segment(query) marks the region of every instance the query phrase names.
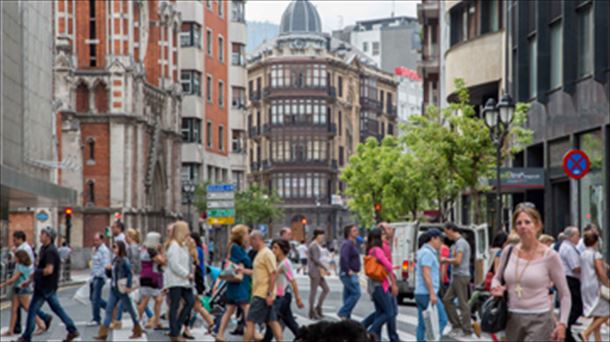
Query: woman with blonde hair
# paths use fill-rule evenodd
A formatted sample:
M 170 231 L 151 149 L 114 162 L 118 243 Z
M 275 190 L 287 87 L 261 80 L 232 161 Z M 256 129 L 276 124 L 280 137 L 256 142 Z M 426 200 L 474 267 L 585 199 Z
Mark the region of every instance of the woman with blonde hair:
M 244 317 L 246 317 L 249 309 L 250 291 L 250 277 L 252 273 L 252 261 L 244 249 L 249 239 L 249 228 L 244 225 L 237 225 L 232 228 L 230 236 L 231 241 L 228 248 L 229 252 L 227 261 L 235 265 L 244 275 L 242 280 L 238 282 L 229 282 L 227 288 L 226 296 L 227 308 L 222 318 L 217 336 L 215 341 L 225 341 L 224 336 L 224 331 L 230 318 L 234 313 L 237 307 L 241 307 L 244 313 Z
M 171 235 L 168 240 L 166 253 L 167 263 L 166 271 L 164 274 L 164 287 L 168 290 L 170 301 L 169 315 L 170 327 L 170 337 L 171 341 L 181 341 L 180 332 L 183 325 L 190 315 L 194 302 L 192 287 L 190 282 L 193 278 L 189 265 L 189 252 L 188 245 L 189 231 L 188 224 L 183 221 L 179 221 L 174 224 Z M 178 311 L 183 300 L 182 311 Z
M 508 341 L 561 341 L 565 340 L 567 323 L 571 305 L 570 293 L 561 261 L 557 252 L 538 241 L 543 228 L 540 215 L 536 209 L 529 207 L 518 206 L 513 215 L 513 227 L 520 240 L 518 244 L 505 247 L 502 256 L 500 271 L 495 274 L 492 283 L 492 295 L 497 297 L 508 296 L 508 318 L 506 324 L 506 337 Z M 548 293 L 550 283 L 554 283 L 558 290 L 561 304 L 559 321 L 554 323 Z

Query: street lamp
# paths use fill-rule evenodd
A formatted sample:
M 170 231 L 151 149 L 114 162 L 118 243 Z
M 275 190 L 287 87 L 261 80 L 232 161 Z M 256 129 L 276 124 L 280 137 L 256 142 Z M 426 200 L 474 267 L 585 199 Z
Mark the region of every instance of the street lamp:
M 182 186 L 182 189 L 186 199 L 187 203 L 187 212 L 189 227 L 190 228 L 192 227 L 192 223 L 191 206 L 193 197 L 195 190 L 195 184 L 191 181 L 185 181 Z
M 319 195 L 316 195 L 315 201 L 316 207 L 316 223 L 319 229 L 320 223 L 320 209 L 321 203 Z
M 492 97 L 487 101 L 483 111 L 484 121 L 486 125 L 490 130 L 491 139 L 496 149 L 496 224 L 494 233 L 502 228 L 501 224 L 502 220 L 502 208 L 501 185 L 500 168 L 502 160 L 502 148 L 509 131 L 513 119 L 515 108 L 514 102 L 509 94 L 504 94 L 498 104 Z

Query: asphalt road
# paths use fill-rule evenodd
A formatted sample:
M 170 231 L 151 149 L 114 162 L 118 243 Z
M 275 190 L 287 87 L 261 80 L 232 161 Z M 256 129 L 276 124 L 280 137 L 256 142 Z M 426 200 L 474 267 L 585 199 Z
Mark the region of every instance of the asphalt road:
M 72 299 L 79 286 L 65 287 L 59 290 L 60 302 L 76 324 L 81 336 L 78 340 L 83 341 L 92 341 L 97 332 L 98 327 L 87 327 L 87 322 L 91 320 L 91 312 L 90 305 L 85 305 Z M 399 306 L 399 314 L 397 318 L 398 331 L 400 339 L 404 341 L 415 341 L 415 332 L 417 324 L 417 311 L 413 302 L 407 301 Z M 338 278 L 332 276 L 327 278 L 331 291 L 323 305 L 323 309 L 326 320 L 339 320 L 336 314 L 342 303 L 342 284 Z M 141 339 L 129 340 L 128 337 L 131 333 L 132 324 L 128 314 L 123 315 L 123 329 L 111 332 L 108 341 L 169 341 L 164 331 L 147 331 Z M 308 325 L 314 323 L 307 318 L 308 309 L 307 304 L 309 296 L 309 277 L 298 275 L 297 282 L 306 307 L 299 310 L 293 302 L 293 311 L 297 318 L 297 322 L 301 325 Z M 361 320 L 374 311 L 372 302 L 366 293 L 364 279 L 361 279 L 362 291 L 363 295 L 353 311 L 352 318 L 356 320 Z M 55 315 L 51 329 L 43 335 L 34 337 L 33 341 L 61 341 L 66 335 L 66 329 Z M 200 319 L 192 332 L 198 341 L 214 341 L 214 337 L 205 334 L 206 329 Z M 0 324 L 4 333 L 7 329 L 10 318 L 10 307 L 9 303 L 4 303 L 1 308 Z M 443 337 L 442 341 L 490 341 L 489 335 L 480 337 L 454 339 Z M 227 330 L 225 338 L 230 341 L 241 341 L 242 337 L 229 335 L 235 326 L 233 321 Z M 286 341 L 290 341 L 294 338 L 289 330 L 284 330 L 284 337 Z M 2 336 L 0 341 L 15 341 L 19 336 L 6 337 Z M 584 321 L 582 326 L 578 327 L 577 331 L 584 329 L 589 321 Z M 388 340 L 386 328 L 383 328 L 383 340 Z M 45 305 L 42 309 L 49 312 L 49 308 Z M 23 324 L 25 324 L 25 314 L 22 314 Z M 604 328 L 604 335 L 607 335 L 607 328 Z M 164 326 L 168 325 L 167 321 L 163 321 Z

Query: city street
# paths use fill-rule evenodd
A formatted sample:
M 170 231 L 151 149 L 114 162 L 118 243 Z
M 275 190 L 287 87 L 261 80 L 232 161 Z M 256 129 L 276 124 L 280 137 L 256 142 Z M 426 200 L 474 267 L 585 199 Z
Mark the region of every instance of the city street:
M 76 301 L 73 298 L 80 285 L 66 287 L 59 290 L 60 301 L 70 316 L 74 320 L 81 335 L 78 341 L 92 341 L 97 332 L 98 327 L 89 327 L 85 324 L 91 319 L 90 307 Z M 400 313 L 397 318 L 399 338 L 403 341 L 415 341 L 415 332 L 417 324 L 417 311 L 413 301 L 407 300 L 399 308 Z M 131 333 L 132 323 L 127 313 L 123 315 L 122 329 L 111 332 L 107 341 L 166 341 L 170 340 L 165 335 L 166 331 L 159 331 L 147 330 L 145 336 L 140 339 L 128 340 Z M 327 320 L 338 320 L 336 313 L 342 302 L 342 286 L 338 277 L 331 276 L 327 278 L 331 291 L 324 304 L 323 310 Z M 366 293 L 365 280 L 361 275 L 361 284 L 363 295 L 354 310 L 352 315 L 353 319 L 360 321 L 374 311 L 372 302 Z M 65 336 L 66 332 L 63 325 L 56 316 L 54 316 L 53 327 L 45 334 L 34 337 L 33 341 L 61 341 Z M 215 341 L 212 335 L 206 335 L 206 329 L 199 320 L 192 332 L 197 341 Z M 5 302 L 1 307 L 0 325 L 2 333 L 6 331 L 10 318 L 10 304 Z M 309 278 L 299 274 L 296 279 L 306 306 L 309 293 Z M 316 323 L 307 318 L 307 306 L 303 309 L 298 309 L 293 301 L 293 311 L 297 318 L 297 322 L 301 325 Z M 455 338 L 443 337 L 442 341 L 490 341 L 489 337 L 482 334 L 482 338 Z M 233 322 L 227 330 L 226 337 L 228 341 L 242 341 L 242 337 L 228 334 L 235 326 Z M 581 318 L 581 325 L 574 330 L 579 333 L 588 325 L 589 321 Z M 291 341 L 294 335 L 288 330 L 284 330 L 284 337 L 286 341 Z M 19 336 L 0 337 L 0 341 L 15 341 Z M 603 326 L 602 331 L 602 336 L 609 336 L 608 326 Z M 383 334 L 383 340 L 388 340 L 387 332 L 384 325 Z M 165 320 L 163 323 L 166 327 L 168 324 Z M 49 310 L 46 305 L 43 310 Z M 450 330 L 447 326 L 445 333 Z M 25 314 L 22 322 L 25 323 Z
M 90 307 L 75 301 L 73 297 L 79 286 L 66 287 L 59 291 L 60 301 L 70 316 L 75 322 L 81 334 L 80 341 L 91 341 L 97 333 L 97 327 L 86 327 L 87 322 L 91 319 Z M 414 304 L 409 303 L 400 306 L 398 318 L 398 327 L 401 340 L 408 341 L 414 341 L 417 322 L 417 312 Z M 342 286 L 340 280 L 334 275 L 327 278 L 331 292 L 327 298 L 323 308 L 324 313 L 328 320 L 338 320 L 336 313 L 341 304 L 342 292 Z M 34 337 L 33 341 L 61 341 L 65 336 L 66 332 L 63 325 L 55 315 L 53 325 L 47 334 Z M 361 320 L 374 311 L 372 301 L 365 294 L 361 298 L 352 315 L 355 320 Z M 123 328 L 112 332 L 108 339 L 110 341 L 126 341 L 131 333 L 132 322 L 126 313 L 123 317 Z M 131 341 L 168 341 L 164 331 L 156 331 L 148 330 L 143 338 Z M 309 291 L 309 277 L 298 275 L 298 282 L 299 288 L 302 292 L 303 301 L 307 302 Z M 294 312 L 300 325 L 306 325 L 315 323 L 307 318 L 307 307 L 300 310 L 293 304 Z M 191 331 L 198 341 L 214 341 L 213 337 L 205 334 L 206 329 L 198 322 L 199 327 Z M 10 318 L 10 307 L 7 303 L 2 305 L 1 320 L 2 332 L 6 331 Z M 226 338 L 232 341 L 241 341 L 241 336 L 233 336 L 228 333 L 233 330 L 233 324 L 227 329 Z M 287 341 L 293 340 L 293 335 L 287 329 L 283 335 Z M 2 337 L 0 341 L 15 341 L 19 336 Z M 364 278 L 360 278 L 363 292 L 365 293 Z M 384 340 L 388 339 L 384 326 Z M 477 339 L 465 340 L 460 341 L 476 341 Z M 454 339 L 447 339 L 447 341 L 457 341 Z M 44 310 L 48 310 L 45 305 Z M 163 323 L 167 327 L 167 322 Z

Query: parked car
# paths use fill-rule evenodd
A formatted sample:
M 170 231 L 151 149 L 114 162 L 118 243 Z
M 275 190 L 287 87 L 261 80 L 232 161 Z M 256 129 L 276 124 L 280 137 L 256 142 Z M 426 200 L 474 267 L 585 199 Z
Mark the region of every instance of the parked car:
M 435 228 L 442 230 L 442 224 L 423 223 L 415 222 L 398 222 L 389 224 L 395 229 L 395 234 L 392 251 L 392 256 L 394 264 L 400 266 L 395 268 L 394 272 L 396 277 L 399 290 L 398 301 L 401 302 L 406 298 L 413 298 L 415 286 L 415 273 L 416 255 L 418 247 L 418 240 L 428 229 Z M 471 249 L 472 281 L 477 284 L 483 281 L 485 273 L 491 260 L 488 254 L 489 239 L 488 236 L 488 226 L 485 224 L 477 226 L 473 225 L 467 226 L 458 226 L 462 234 L 466 239 L 470 245 Z

